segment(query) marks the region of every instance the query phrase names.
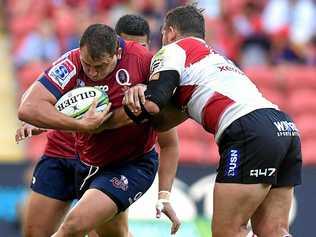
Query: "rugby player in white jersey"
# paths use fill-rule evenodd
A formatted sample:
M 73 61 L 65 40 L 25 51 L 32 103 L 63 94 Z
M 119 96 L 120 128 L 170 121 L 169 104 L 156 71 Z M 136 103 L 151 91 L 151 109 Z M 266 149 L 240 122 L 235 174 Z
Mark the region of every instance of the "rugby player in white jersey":
M 150 79 L 147 86 L 137 86 L 129 90 L 124 99 L 125 108 L 132 120 L 137 123 L 153 119 L 154 115 L 159 113 L 171 100 L 188 115 L 188 117 L 201 124 L 204 129 L 214 135 L 219 148 L 220 160 L 214 192 L 214 206 L 212 221 L 212 237 L 245 237 L 247 233 L 246 225 L 250 219 L 254 233 L 261 237 L 284 237 L 289 236 L 289 213 L 293 195 L 294 186 L 301 184 L 301 148 L 298 130 L 292 120 L 275 105 L 266 99 L 246 75 L 229 60 L 217 53 L 204 41 L 205 31 L 205 24 L 201 10 L 191 5 L 178 7 L 170 11 L 166 15 L 162 32 L 162 40 L 164 47 L 152 58 Z M 181 122 L 184 118 L 180 116 L 178 121 L 173 121 L 167 116 L 162 116 L 158 125 L 162 130 Z

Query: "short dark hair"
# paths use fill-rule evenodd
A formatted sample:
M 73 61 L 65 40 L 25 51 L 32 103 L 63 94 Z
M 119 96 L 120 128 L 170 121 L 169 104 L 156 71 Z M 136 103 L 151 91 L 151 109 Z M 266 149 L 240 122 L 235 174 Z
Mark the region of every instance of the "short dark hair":
M 171 26 L 178 30 L 180 33 L 186 36 L 193 36 L 204 39 L 205 37 L 205 21 L 202 13 L 204 9 L 201 9 L 197 8 L 195 4 L 190 5 L 180 6 L 179 6 L 167 12 L 165 19 L 165 26 Z
M 121 17 L 120 18 L 117 23 L 115 27 L 115 31 L 119 36 L 122 32 L 123 33 L 130 35 L 138 36 L 142 36 L 146 35 L 148 40 L 149 40 L 150 36 L 150 30 L 149 25 L 145 18 L 139 15 L 134 15 L 128 14 Z
M 108 54 L 112 57 L 115 53 L 117 45 L 117 36 L 115 30 L 110 27 L 106 25 L 102 24 L 93 24 L 88 27 L 84 32 L 80 40 L 80 48 L 84 46 L 86 46 L 89 54 L 93 60 L 99 59 L 103 57 L 105 55 L 103 54 Z

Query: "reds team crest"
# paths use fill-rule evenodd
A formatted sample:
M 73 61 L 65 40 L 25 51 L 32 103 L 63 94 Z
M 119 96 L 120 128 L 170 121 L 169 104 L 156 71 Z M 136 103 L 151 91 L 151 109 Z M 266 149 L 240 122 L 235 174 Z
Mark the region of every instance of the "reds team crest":
M 124 86 L 129 86 L 131 85 L 130 81 L 130 77 L 128 71 L 125 69 L 122 68 L 120 69 L 116 72 L 116 80 L 119 85 Z
M 110 180 L 113 186 L 116 188 L 120 189 L 124 191 L 127 191 L 128 187 L 128 180 L 123 174 L 122 176 L 121 174 L 120 179 L 116 177 L 115 177 Z

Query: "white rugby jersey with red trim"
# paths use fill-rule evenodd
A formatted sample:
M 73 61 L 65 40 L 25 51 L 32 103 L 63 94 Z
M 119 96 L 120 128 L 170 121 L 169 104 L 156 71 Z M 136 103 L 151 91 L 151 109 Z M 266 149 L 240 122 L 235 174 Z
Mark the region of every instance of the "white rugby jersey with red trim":
M 156 53 L 151 62 L 151 77 L 156 73 L 168 70 L 176 70 L 180 76 L 180 84 L 175 93 L 177 103 L 187 112 L 190 117 L 202 125 L 208 131 L 214 134 L 217 142 L 222 133 L 232 122 L 245 115 L 257 109 L 264 108 L 273 108 L 278 109 L 278 107 L 266 99 L 260 92 L 250 79 L 232 62 L 223 56 L 215 52 L 212 48 L 208 46 L 204 40 L 192 37 L 187 37 L 165 46 Z

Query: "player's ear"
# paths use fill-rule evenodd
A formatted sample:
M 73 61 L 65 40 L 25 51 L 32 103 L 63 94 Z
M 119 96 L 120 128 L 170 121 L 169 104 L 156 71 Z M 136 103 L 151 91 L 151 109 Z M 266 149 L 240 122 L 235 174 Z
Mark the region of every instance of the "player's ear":
M 168 37 L 167 35 L 169 43 L 171 40 L 171 42 L 175 40 L 176 40 L 177 36 L 178 36 L 178 32 L 177 31 L 174 27 L 170 26 L 168 28 Z
M 122 54 L 122 48 L 120 47 L 118 47 L 116 54 L 117 55 L 117 59 L 119 59 L 120 61 Z

